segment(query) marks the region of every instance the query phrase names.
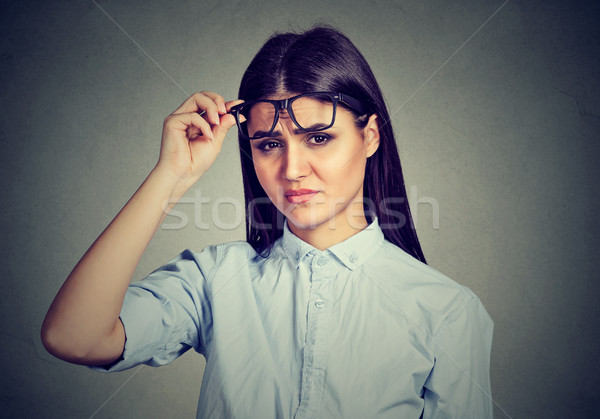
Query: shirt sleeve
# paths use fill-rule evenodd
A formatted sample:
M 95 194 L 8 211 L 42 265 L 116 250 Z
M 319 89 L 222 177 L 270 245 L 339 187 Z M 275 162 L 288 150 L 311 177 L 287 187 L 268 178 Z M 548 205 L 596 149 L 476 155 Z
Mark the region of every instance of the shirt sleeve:
M 161 366 L 169 363 L 193 347 L 197 352 L 205 354 L 205 348 L 210 342 L 212 331 L 212 317 L 210 299 L 210 281 L 217 262 L 217 247 L 206 247 L 199 255 L 187 250 L 142 280 L 131 284 L 126 293 L 120 317 L 125 329 L 126 340 L 124 350 L 120 359 L 108 366 L 89 366 L 94 370 L 105 372 L 121 371 L 142 364 Z
M 439 328 L 433 339 L 435 358 L 434 367 L 425 383 L 423 419 L 455 418 L 468 419 L 482 419 L 493 418 L 493 401 L 491 396 L 490 375 L 490 358 L 493 328 L 493 322 L 476 295 L 469 294 L 458 308 L 453 311 Z

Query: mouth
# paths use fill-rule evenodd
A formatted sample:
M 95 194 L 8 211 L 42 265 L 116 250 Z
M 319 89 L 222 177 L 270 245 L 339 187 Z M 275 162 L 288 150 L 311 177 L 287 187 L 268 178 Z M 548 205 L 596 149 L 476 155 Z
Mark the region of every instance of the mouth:
M 296 204 L 301 204 L 310 201 L 313 197 L 319 193 L 319 191 L 312 190 L 308 189 L 299 189 L 295 190 L 287 190 L 284 195 L 289 203 Z

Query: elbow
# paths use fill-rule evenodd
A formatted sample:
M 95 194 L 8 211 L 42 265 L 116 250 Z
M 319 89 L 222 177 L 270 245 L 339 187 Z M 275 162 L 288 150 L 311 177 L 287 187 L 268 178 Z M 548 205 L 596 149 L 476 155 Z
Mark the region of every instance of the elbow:
M 52 355 L 60 359 L 71 363 L 84 365 L 89 364 L 90 352 L 90 348 L 73 338 L 71 334 L 52 324 L 46 319 L 41 329 L 41 341 L 45 349 Z
M 43 345 L 48 352 L 54 356 L 60 359 L 71 363 L 83 365 L 106 365 L 116 360 L 121 356 L 124 346 L 124 337 L 121 339 L 119 334 L 99 337 L 82 333 L 77 334 L 73 333 L 73 328 L 66 327 L 52 323 L 47 317 L 41 327 L 41 340 Z
M 60 352 L 58 348 L 60 340 L 57 336 L 56 328 L 52 327 L 51 322 L 47 314 L 43 322 L 40 335 L 41 341 L 46 351 L 55 356 L 60 357 L 56 354 Z
M 44 347 L 51 355 L 68 362 L 80 364 L 83 363 L 87 351 L 80 347 L 61 331 L 59 327 L 54 326 L 46 319 L 41 329 L 41 341 Z

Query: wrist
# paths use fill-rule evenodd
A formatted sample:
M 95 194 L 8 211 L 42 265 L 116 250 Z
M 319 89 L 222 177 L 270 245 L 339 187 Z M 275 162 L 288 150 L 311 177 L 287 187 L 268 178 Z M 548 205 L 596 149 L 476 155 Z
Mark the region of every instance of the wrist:
M 150 173 L 147 180 L 158 187 L 162 191 L 161 195 L 163 196 L 163 210 L 166 211 L 176 204 L 179 200 L 195 182 L 191 177 L 182 177 L 168 168 L 157 164 Z

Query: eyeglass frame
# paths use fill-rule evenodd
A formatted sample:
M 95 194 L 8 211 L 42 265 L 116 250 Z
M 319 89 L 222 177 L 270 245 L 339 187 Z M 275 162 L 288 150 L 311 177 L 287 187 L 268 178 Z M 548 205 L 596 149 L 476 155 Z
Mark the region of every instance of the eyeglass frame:
M 310 92 L 288 98 L 278 100 L 262 99 L 252 100 L 233 106 L 228 113 L 234 115 L 239 134 L 245 139 L 251 141 L 268 137 L 274 130 L 279 120 L 279 114 L 280 110 L 285 109 L 293 122 L 298 128 L 302 128 L 296 119 L 291 106 L 294 101 L 302 97 L 317 95 L 327 95 L 332 99 L 333 108 L 332 121 L 328 126 L 314 130 L 316 132 L 325 130 L 331 128 L 335 122 L 337 107 L 337 102 L 342 102 L 361 115 L 366 115 L 365 107 L 360 101 L 348 95 L 337 92 Z M 242 128 L 239 117 L 240 109 L 246 106 L 260 102 L 265 102 L 273 104 L 275 109 L 275 115 L 273 119 L 273 124 L 269 131 L 265 134 L 260 136 L 250 136 L 246 134 Z

